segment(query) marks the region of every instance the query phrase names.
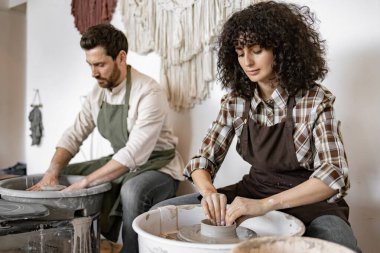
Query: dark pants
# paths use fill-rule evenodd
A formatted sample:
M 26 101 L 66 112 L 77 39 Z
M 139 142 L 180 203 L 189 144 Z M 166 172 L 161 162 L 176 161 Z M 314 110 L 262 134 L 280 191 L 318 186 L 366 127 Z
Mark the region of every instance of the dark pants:
M 175 180 L 169 175 L 155 170 L 151 170 L 138 175 L 130 179 L 125 183 L 123 185 L 120 192 L 123 212 L 123 222 L 122 229 L 123 247 L 120 252 L 125 253 L 138 253 L 138 244 L 137 235 L 132 226 L 133 220 L 139 215 L 148 211 L 154 205 L 169 198 L 174 197 L 178 188 L 179 182 Z

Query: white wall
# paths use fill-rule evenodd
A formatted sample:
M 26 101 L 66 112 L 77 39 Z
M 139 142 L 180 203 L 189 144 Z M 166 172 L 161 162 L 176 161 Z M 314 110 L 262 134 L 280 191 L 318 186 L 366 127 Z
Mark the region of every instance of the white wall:
M 342 121 L 342 130 L 351 171 L 352 188 L 347 199 L 351 207 L 351 222 L 363 252 L 376 252 L 380 245 L 378 238 L 380 233 L 380 203 L 378 194 L 380 187 L 377 183 L 380 179 L 380 159 L 376 152 L 380 150 L 379 135 L 376 127 L 380 122 L 375 112 L 380 106 L 377 95 L 380 91 L 380 73 L 378 69 L 380 65 L 380 31 L 376 26 L 380 21 L 378 14 L 380 10 L 379 1 L 367 0 L 364 5 L 356 0 L 314 1 L 296 0 L 300 3 L 307 3 L 317 14 L 321 22 L 320 27 L 322 35 L 328 41 L 328 60 L 330 72 L 324 83 L 337 95 L 336 108 L 337 115 Z M 85 61 L 85 57 L 79 46 L 80 35 L 74 27 L 74 21 L 71 15 L 70 0 L 28 0 L 27 23 L 27 105 L 31 102 L 33 89 L 39 88 L 42 97 L 45 134 L 40 147 L 29 147 L 28 131 L 25 132 L 28 169 L 28 173 L 42 173 L 47 167 L 54 151 L 55 145 L 63 130 L 71 124 L 80 106 L 80 96 L 85 95 L 94 83 L 90 76 L 90 71 Z M 176 132 L 180 138 L 179 149 L 186 160 L 196 152 L 207 128 L 218 112 L 220 98 L 223 93 L 216 83 L 211 89 L 209 98 L 191 110 L 178 113 L 173 111 L 170 116 Z M 220 186 L 236 182 L 250 167 L 236 154 L 234 143 L 216 179 L 216 185 Z M 140 70 L 159 80 L 159 57 L 154 54 L 140 56 L 130 52 L 128 56 L 128 62 Z M 92 145 L 86 143 L 82 153 L 77 156 L 77 161 L 90 157 L 90 146 L 93 146 L 92 158 L 98 156 L 109 150 L 108 145 L 104 146 L 98 135 L 94 136 Z M 113 24 L 122 29 L 120 14 L 115 14 Z
M 12 166 L 18 162 L 25 162 L 25 156 L 24 129 L 25 125 L 24 112 L 27 107 L 25 101 L 25 46 L 26 42 L 25 31 L 25 13 L 19 11 L 4 9 L 0 11 L 0 141 L 0 168 L 6 168 Z
M 311 8 L 316 11 L 321 22 L 320 26 L 323 37 L 327 40 L 329 47 L 328 56 L 330 72 L 324 83 L 337 95 L 336 106 L 336 112 L 342 123 L 342 131 L 350 167 L 351 188 L 347 200 L 351 208 L 350 219 L 364 252 L 378 252 L 380 244 L 379 240 L 380 232 L 380 197 L 378 193 L 380 189 L 379 183 L 380 177 L 380 158 L 377 152 L 380 148 L 379 120 L 376 116 L 380 107 L 380 102 L 379 98 L 380 88 L 379 82 L 380 78 L 379 68 L 380 64 L 380 31 L 378 27 L 380 20 L 379 14 L 380 8 L 380 1 L 375 0 L 365 1 L 365 6 L 357 1 L 327 1 L 304 1 L 298 0 L 310 4 Z

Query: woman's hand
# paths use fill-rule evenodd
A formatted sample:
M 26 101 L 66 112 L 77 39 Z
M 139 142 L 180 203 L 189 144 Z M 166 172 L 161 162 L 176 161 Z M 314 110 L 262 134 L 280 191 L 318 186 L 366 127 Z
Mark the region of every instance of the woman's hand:
M 201 204 L 204 212 L 213 225 L 225 225 L 225 218 L 227 202 L 227 197 L 223 194 L 218 193 L 212 182 L 211 176 L 209 172 L 205 170 L 198 169 L 192 172 L 191 176 L 194 182 L 203 198 L 202 199 Z
M 332 189 L 319 179 L 315 178 L 312 178 L 290 189 L 260 200 L 254 199 L 249 199 L 240 197 L 236 197 L 227 210 L 226 215 L 226 224 L 228 225 L 232 224 L 235 220 L 244 215 L 257 216 L 263 215 L 270 211 L 296 207 L 314 203 L 325 200 L 335 194 L 336 194 L 337 190 Z
M 248 215 L 254 217 L 263 215 L 269 211 L 266 207 L 265 202 L 262 200 L 251 199 L 240 197 L 236 197 L 228 208 L 226 214 L 226 225 L 231 225 L 235 220 L 244 215 Z
M 224 226 L 226 224 L 225 219 L 226 213 L 227 199 L 225 195 L 220 193 L 214 192 L 213 192 L 202 193 L 203 197 L 201 203 L 203 210 L 205 214 L 214 226 L 215 225 L 220 226 L 220 225 Z

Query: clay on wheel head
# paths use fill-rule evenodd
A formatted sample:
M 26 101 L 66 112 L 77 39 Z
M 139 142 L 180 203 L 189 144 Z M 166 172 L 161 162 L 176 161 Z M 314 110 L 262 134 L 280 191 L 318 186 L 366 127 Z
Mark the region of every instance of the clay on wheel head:
M 41 190 L 44 191 L 59 191 L 64 189 L 68 186 L 62 185 L 48 185 L 44 186 L 41 186 Z

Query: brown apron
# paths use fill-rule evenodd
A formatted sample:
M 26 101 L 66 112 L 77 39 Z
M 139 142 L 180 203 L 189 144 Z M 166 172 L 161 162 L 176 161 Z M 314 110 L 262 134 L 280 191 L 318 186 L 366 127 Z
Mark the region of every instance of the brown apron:
M 241 151 L 243 159 L 252 165 L 249 174 L 245 175 L 241 181 L 233 185 L 218 189 L 218 192 L 226 194 L 229 204 L 237 196 L 255 199 L 262 199 L 292 188 L 299 184 L 308 180 L 312 172 L 300 166 L 296 156 L 293 135 L 294 125 L 292 115 L 292 111 L 295 104 L 295 97 L 289 97 L 287 105 L 287 116 L 285 121 L 269 127 L 259 125 L 249 117 L 250 101 L 246 101 L 243 117 L 245 123 L 240 138 Z M 349 207 L 345 201 L 342 199 L 335 203 L 329 203 L 325 201 L 293 208 L 283 209 L 281 211 L 297 217 L 307 225 L 316 218 L 323 215 L 335 215 L 340 217 L 348 223 Z

